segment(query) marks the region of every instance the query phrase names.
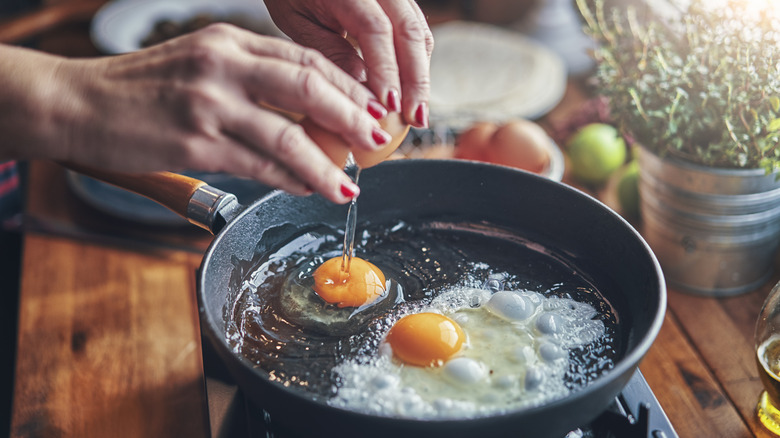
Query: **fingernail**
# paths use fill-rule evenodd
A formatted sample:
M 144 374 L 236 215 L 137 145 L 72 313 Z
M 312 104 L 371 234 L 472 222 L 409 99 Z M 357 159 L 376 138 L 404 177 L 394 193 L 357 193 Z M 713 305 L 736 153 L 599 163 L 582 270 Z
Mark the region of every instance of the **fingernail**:
M 350 182 L 348 183 L 346 182 L 341 184 L 340 189 L 341 193 L 346 197 L 350 198 L 354 198 L 360 193 L 359 187 L 355 184 Z
M 382 145 L 389 142 L 391 140 L 391 136 L 387 133 L 379 128 L 374 127 L 372 131 L 372 138 L 377 145 Z
M 373 99 L 368 101 L 367 109 L 370 115 L 374 118 L 378 120 L 383 118 L 387 116 L 387 111 L 384 107 L 379 101 Z
M 398 112 L 401 110 L 400 105 L 400 99 L 398 91 L 392 88 L 388 93 L 387 98 L 387 106 L 390 111 Z
M 427 128 L 428 126 L 428 108 L 426 102 L 421 102 L 418 106 L 415 112 L 415 121 L 418 125 L 418 127 Z

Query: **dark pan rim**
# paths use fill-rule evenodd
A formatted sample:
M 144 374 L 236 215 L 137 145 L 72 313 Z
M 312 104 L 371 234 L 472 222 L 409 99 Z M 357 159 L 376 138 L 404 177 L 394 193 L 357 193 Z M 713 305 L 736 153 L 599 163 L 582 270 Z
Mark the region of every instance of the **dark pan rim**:
M 615 380 L 623 376 L 628 380 L 652 345 L 661 329 L 665 316 L 667 305 L 667 295 L 665 279 L 659 262 L 648 244 L 637 230 L 618 214 L 589 194 L 563 183 L 552 181 L 525 171 L 509 167 L 477 162 L 456 160 L 411 159 L 386 162 L 379 166 L 405 166 L 409 163 L 425 162 L 427 166 L 445 165 L 450 166 L 475 166 L 483 168 L 492 168 L 507 172 L 518 172 L 534 178 L 539 178 L 575 196 L 583 197 L 599 209 L 626 228 L 641 246 L 647 259 L 652 265 L 658 285 L 657 305 L 645 334 L 620 357 L 614 367 L 585 386 L 564 397 L 536 406 L 526 407 L 491 415 L 463 418 L 447 418 L 419 419 L 385 416 L 364 413 L 333 406 L 322 400 L 314 400 L 297 390 L 292 390 L 275 381 L 270 380 L 268 373 L 258 368 L 243 356 L 233 353 L 227 343 L 223 333 L 217 333 L 214 324 L 205 308 L 202 296 L 206 273 L 213 255 L 227 231 L 246 216 L 252 214 L 258 205 L 269 201 L 278 196 L 290 196 L 280 191 L 274 191 L 261 198 L 249 206 L 228 224 L 213 241 L 204 255 L 202 264 L 197 277 L 198 297 L 202 331 L 216 348 L 238 360 L 241 366 L 266 383 L 299 399 L 303 403 L 316 405 L 320 408 L 336 413 L 378 421 L 391 421 L 395 423 L 420 424 L 470 424 L 502 418 L 533 416 L 549 409 L 566 406 L 588 398 L 591 393 L 604 389 L 613 384 Z

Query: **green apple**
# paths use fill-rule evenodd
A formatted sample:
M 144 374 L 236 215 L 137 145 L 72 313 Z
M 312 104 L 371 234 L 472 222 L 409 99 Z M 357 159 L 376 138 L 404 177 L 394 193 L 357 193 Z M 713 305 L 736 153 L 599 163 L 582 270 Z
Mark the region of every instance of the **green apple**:
M 625 162 L 627 153 L 625 141 L 616 129 L 611 125 L 600 123 L 593 123 L 584 126 L 574 134 L 567 144 L 567 150 L 570 160 L 572 175 L 579 180 L 586 183 L 597 184 L 605 182 L 613 172 L 620 168 Z
M 629 217 L 635 218 L 639 217 L 639 191 L 638 187 L 639 181 L 639 168 L 637 160 L 633 160 L 621 169 L 616 190 L 618 199 L 622 212 Z

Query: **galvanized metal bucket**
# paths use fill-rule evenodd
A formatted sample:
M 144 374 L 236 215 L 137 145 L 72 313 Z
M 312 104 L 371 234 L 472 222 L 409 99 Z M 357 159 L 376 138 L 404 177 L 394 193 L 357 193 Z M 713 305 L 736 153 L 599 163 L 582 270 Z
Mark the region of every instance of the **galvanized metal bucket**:
M 647 150 L 639 148 L 640 176 L 639 184 L 643 234 L 660 261 L 668 283 L 690 292 L 715 296 L 734 295 L 752 290 L 764 283 L 772 273 L 775 254 L 780 243 L 780 183 L 774 174 L 768 174 L 762 169 L 722 169 L 699 166 L 672 159 L 662 159 Z

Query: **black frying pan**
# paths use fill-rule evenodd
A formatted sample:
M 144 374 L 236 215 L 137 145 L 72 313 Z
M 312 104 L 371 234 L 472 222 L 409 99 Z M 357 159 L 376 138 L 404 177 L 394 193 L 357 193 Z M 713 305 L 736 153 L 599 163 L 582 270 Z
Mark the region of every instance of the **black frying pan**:
M 296 197 L 276 191 L 244 208 L 229 195 L 207 186 L 195 188 L 186 182 L 166 192 L 162 203 L 217 234 L 204 257 L 198 276 L 201 327 L 205 338 L 221 357 L 243 391 L 268 413 L 278 429 L 293 436 L 452 437 L 559 437 L 597 417 L 622 390 L 661 328 L 666 306 L 665 284 L 659 264 L 647 244 L 625 220 L 591 197 L 568 186 L 525 172 L 495 165 L 451 160 L 398 160 L 365 170 L 361 176 L 360 212 L 358 222 L 384 222 L 390 219 L 441 219 L 487 224 L 525 236 L 563 256 L 596 284 L 608 284 L 604 297 L 617 308 L 622 347 L 614 368 L 585 387 L 560 400 L 502 415 L 460 420 L 414 420 L 372 416 L 331 407 L 269 380 L 267 373 L 232 352 L 225 339 L 225 304 L 238 286 L 236 267 L 258 256 L 257 252 L 274 246 L 263 233 L 273 228 L 273 239 L 283 240 L 299 228 L 320 222 L 341 227 L 345 220 L 344 206 L 336 206 L 318 196 Z M 132 178 L 121 180 L 92 173 L 97 177 L 123 186 L 160 201 L 154 190 Z

